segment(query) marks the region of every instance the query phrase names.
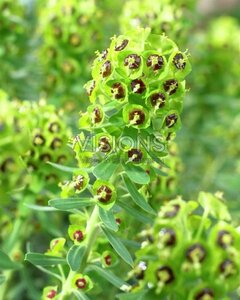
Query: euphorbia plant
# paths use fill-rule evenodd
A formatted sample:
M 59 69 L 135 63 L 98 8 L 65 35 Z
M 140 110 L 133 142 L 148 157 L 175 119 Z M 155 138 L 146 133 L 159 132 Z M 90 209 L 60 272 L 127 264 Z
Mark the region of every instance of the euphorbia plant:
M 51 200 L 49 204 L 57 209 L 71 212 L 68 243 L 62 236 L 51 242 L 50 249 L 45 255 L 34 253 L 28 253 L 26 259 L 36 265 L 49 266 L 58 266 L 61 270 L 60 274 L 52 273 L 61 281 L 57 290 L 49 291 L 49 286 L 44 292 L 43 300 L 47 298 L 46 290 L 57 299 L 64 299 L 74 293 L 79 299 L 90 290 L 96 278 L 90 271 L 95 271 L 114 285 L 124 291 L 130 290 L 130 286 L 106 268 L 114 262 L 113 249 L 128 265 L 133 266 L 133 258 L 122 241 L 123 227 L 118 216 L 127 212 L 132 217 L 141 216 L 146 219 L 148 214 L 153 217 L 156 213 L 148 202 L 147 184 L 160 173 L 158 166 L 163 164 L 161 158 L 168 154 L 168 144 L 174 137 L 177 130 L 180 126 L 180 117 L 185 89 L 185 83 L 184 79 L 191 69 L 186 53 L 179 50 L 176 44 L 165 36 L 151 34 L 149 29 L 140 29 L 118 37 L 113 37 L 109 48 L 98 55 L 93 64 L 92 71 L 93 79 L 85 85 L 92 103 L 85 113 L 81 115 L 79 123 L 81 132 L 73 140 L 72 145 L 78 161 L 78 168 L 72 168 L 56 165 L 56 167 L 72 173 L 72 177 L 61 184 L 63 198 Z M 103 249 L 100 241 L 104 241 L 105 245 Z M 69 244 L 69 239 L 74 242 Z

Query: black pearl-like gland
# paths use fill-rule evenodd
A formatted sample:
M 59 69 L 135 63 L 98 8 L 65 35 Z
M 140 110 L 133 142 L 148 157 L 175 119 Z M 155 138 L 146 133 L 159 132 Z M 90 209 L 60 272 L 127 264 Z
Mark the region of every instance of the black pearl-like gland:
M 175 114 L 171 114 L 167 116 L 165 122 L 167 127 L 169 128 L 173 127 L 176 123 L 178 119 L 178 116 Z
M 177 69 L 181 70 L 185 69 L 186 65 L 186 63 L 182 54 L 180 53 L 179 53 L 175 55 L 173 59 L 173 63 L 176 67 Z
M 132 81 L 131 84 L 131 88 L 133 92 L 138 94 L 142 94 L 146 89 L 145 83 L 140 79 L 136 79 Z
M 170 95 L 171 95 L 175 94 L 178 88 L 178 81 L 174 79 L 169 79 L 171 80 L 167 80 L 163 85 L 165 91 Z
M 117 51 L 121 51 L 127 47 L 125 46 L 127 46 L 129 41 L 126 39 L 124 39 L 120 44 L 116 45 L 114 50 Z
M 206 251 L 204 247 L 199 243 L 196 243 L 188 248 L 186 252 L 186 256 L 189 261 L 193 263 L 197 261 L 198 262 L 203 262 L 206 257 Z
M 129 121 L 133 121 L 134 119 L 134 125 L 140 125 L 144 123 L 145 119 L 145 115 L 143 111 L 141 110 L 136 109 L 136 110 L 131 111 L 129 114 Z
M 138 69 L 140 67 L 141 61 L 141 57 L 136 54 L 131 54 L 127 56 L 124 61 L 124 66 L 126 66 L 130 69 Z
M 205 288 L 199 292 L 195 297 L 194 299 L 197 300 L 202 300 L 206 299 L 207 295 L 208 297 L 208 299 L 214 299 L 214 293 L 212 289 L 208 288 Z
M 165 284 L 169 284 L 174 281 L 175 277 L 173 272 L 171 268 L 167 266 L 161 266 L 163 267 L 159 267 L 156 272 L 157 279 Z
M 102 185 L 102 186 L 98 188 L 97 193 L 98 197 L 99 195 L 98 200 L 101 202 L 106 203 L 110 201 L 112 197 L 112 191 L 108 186 Z
M 136 149 L 134 148 L 128 151 L 128 156 L 131 160 L 132 158 L 132 161 L 137 163 L 141 162 L 143 155 L 142 151 L 140 149 Z
M 147 65 L 150 69 L 150 67 L 155 71 L 157 71 L 161 69 L 164 65 L 164 61 L 162 56 L 155 54 L 151 55 L 147 58 L 146 66 Z

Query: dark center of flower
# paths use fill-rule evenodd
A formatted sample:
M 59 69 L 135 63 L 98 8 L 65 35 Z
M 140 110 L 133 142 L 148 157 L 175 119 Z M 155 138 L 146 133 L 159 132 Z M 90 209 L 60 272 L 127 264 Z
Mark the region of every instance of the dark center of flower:
M 42 137 L 44 136 L 40 134 L 36 134 L 33 139 L 33 144 L 36 146 L 40 146 L 44 145 L 46 141 L 44 137 Z
M 115 220 L 118 225 L 122 224 L 121 223 L 121 219 L 120 218 L 116 218 Z
M 145 113 L 141 110 L 136 109 L 136 110 L 131 111 L 129 114 L 129 121 L 134 125 L 140 125 L 144 123 L 145 119 Z
M 101 202 L 106 203 L 110 201 L 112 197 L 112 191 L 108 186 L 104 185 L 103 185 L 97 190 L 98 200 Z
M 62 67 L 64 72 L 68 74 L 73 73 L 74 71 L 74 67 L 72 63 L 68 61 L 64 61 L 66 62 L 63 62 Z
M 180 53 L 179 53 L 175 55 L 173 59 L 173 62 L 176 67 L 176 68 L 181 70 L 185 69 L 186 63 L 182 54 Z
M 197 243 L 188 248 L 186 252 L 186 256 L 189 261 L 193 263 L 196 262 L 203 262 L 206 256 L 206 251 L 204 247 L 201 244 Z
M 141 61 L 141 57 L 136 54 L 131 54 L 127 56 L 124 60 L 124 66 L 128 66 L 129 69 L 138 69 L 140 67 Z
M 112 93 L 114 98 L 117 99 L 121 99 L 125 97 L 125 91 L 123 85 L 120 83 L 115 83 L 112 85 L 111 92 Z
M 68 158 L 64 155 L 60 155 L 57 159 L 57 163 L 59 164 L 63 164 L 67 159 Z
M 134 93 L 142 94 L 146 89 L 146 87 L 144 83 L 141 79 L 136 79 L 132 81 L 131 84 L 131 88 Z
M 106 137 L 101 137 L 98 144 L 100 151 L 106 153 L 110 151 L 111 150 L 111 146 L 108 138 Z
M 69 41 L 72 46 L 76 47 L 80 45 L 80 40 L 81 42 L 80 36 L 76 33 L 74 33 L 69 36 Z
M 222 230 L 218 232 L 217 242 L 219 246 L 223 247 L 221 248 L 226 248 L 232 245 L 234 241 L 233 237 L 229 231 L 225 230 Z
M 5 159 L 1 165 L 0 168 L 0 170 L 4 173 L 8 171 L 11 171 L 12 170 L 14 166 L 14 162 L 13 158 L 8 157 L 10 158 Z
M 112 264 L 112 259 L 110 255 L 105 256 L 104 259 L 107 266 L 108 264 L 108 266 Z
M 80 230 L 76 230 L 73 235 L 74 240 L 78 241 L 79 242 L 83 240 L 83 232 Z
M 107 61 L 103 64 L 101 68 L 100 73 L 103 77 L 106 77 L 110 75 L 111 73 L 111 63 L 109 60 Z
M 165 91 L 168 92 L 169 95 L 171 95 L 175 93 L 176 93 L 176 92 L 178 88 L 178 81 L 174 79 L 169 79 L 171 80 L 167 80 L 163 85 Z
M 165 284 L 169 284 L 174 281 L 175 277 L 173 272 L 171 268 L 167 266 L 161 266 L 163 267 L 159 267 L 156 272 L 157 279 Z
M 49 124 L 48 130 L 53 133 L 56 133 L 60 131 L 60 126 L 58 122 L 53 122 Z
M 107 56 L 108 52 L 108 50 L 106 49 L 102 51 L 100 55 L 100 59 L 103 60 L 105 60 Z
M 165 96 L 163 93 L 155 93 L 151 95 L 150 100 L 153 107 L 160 108 L 164 106 L 166 97 Z
M 176 243 L 176 235 L 174 230 L 169 228 L 163 228 L 159 233 L 160 242 L 164 244 L 166 246 L 174 246 Z
M 176 216 L 180 209 L 180 205 L 176 204 L 175 204 L 171 206 L 170 209 L 165 212 L 164 215 L 165 218 L 172 218 Z
M 195 297 L 195 300 L 205 300 L 205 299 L 209 300 L 213 300 L 214 298 L 214 294 L 213 290 L 208 288 L 205 288 L 199 292 Z
M 225 261 L 220 264 L 219 268 L 221 273 L 223 273 L 226 278 L 232 276 L 232 275 L 236 274 L 237 270 L 236 266 L 232 260 L 228 259 L 225 260 Z
M 88 88 L 87 86 L 87 92 L 88 96 L 92 96 L 91 95 L 95 87 L 95 80 L 92 80 L 90 85 L 89 86 Z
M 102 114 L 99 108 L 97 107 L 96 106 L 93 110 L 92 115 L 92 122 L 95 123 L 100 123 L 102 120 Z
M 125 48 L 127 45 L 129 41 L 126 39 L 124 39 L 121 43 L 115 46 L 115 51 L 120 51 L 124 49 L 125 49 Z
M 83 187 L 84 181 L 84 177 L 81 175 L 79 175 L 75 177 L 74 180 L 74 186 L 75 190 L 76 190 L 80 191 Z
M 53 32 L 54 36 L 60 38 L 62 35 L 62 31 L 60 27 L 59 26 L 55 26 L 53 29 Z
M 80 279 L 77 279 L 75 283 L 78 288 L 81 289 L 85 289 L 87 285 L 87 281 L 83 278 L 78 278 Z
M 131 160 L 132 161 L 137 163 L 141 162 L 143 155 L 142 151 L 140 149 L 136 149 L 134 148 L 128 151 L 128 156 Z
M 178 116 L 175 114 L 171 114 L 167 116 L 165 120 L 165 123 L 168 128 L 169 128 L 173 127 L 176 123 L 178 119 Z
M 145 272 L 147 268 L 147 263 L 144 261 L 140 261 L 137 267 L 136 273 L 136 277 L 139 281 L 140 280 L 144 279 Z
M 157 71 L 163 67 L 164 63 L 163 57 L 156 54 L 152 54 L 154 55 L 150 55 L 147 59 L 146 64 L 147 66 L 152 68 L 155 71 Z
M 51 290 L 51 292 L 50 290 L 46 296 L 47 298 L 52 299 L 56 296 L 57 292 L 55 290 Z
M 61 147 L 62 145 L 62 140 L 59 138 L 54 138 L 51 143 L 50 145 L 51 149 L 56 149 Z
M 39 158 L 41 158 L 39 159 L 45 162 L 52 160 L 51 159 L 51 155 L 47 153 L 42 153 L 44 154 L 41 154 Z

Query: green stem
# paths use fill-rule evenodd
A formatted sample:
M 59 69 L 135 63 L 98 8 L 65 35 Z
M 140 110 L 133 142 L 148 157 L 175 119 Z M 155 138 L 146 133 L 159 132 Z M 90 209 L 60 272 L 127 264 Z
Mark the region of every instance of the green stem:
M 208 208 L 207 210 L 206 208 L 201 219 L 201 222 L 195 238 L 195 239 L 199 239 L 199 238 L 201 235 L 205 225 L 205 220 L 207 219 L 209 212 Z
M 85 240 L 86 245 L 86 249 L 79 272 L 81 272 L 83 272 L 87 264 L 88 259 L 91 253 L 92 249 L 97 237 L 99 229 L 97 225 L 98 225 L 98 206 L 96 205 L 93 210 L 90 218 L 88 222 L 87 221 L 86 234 L 86 242 Z M 63 285 L 62 288 L 61 294 L 60 294 L 58 299 L 60 300 L 64 300 L 65 296 L 66 296 L 72 293 L 72 289 L 71 284 L 73 278 L 78 272 L 73 272 L 75 271 L 70 270 L 66 280 Z

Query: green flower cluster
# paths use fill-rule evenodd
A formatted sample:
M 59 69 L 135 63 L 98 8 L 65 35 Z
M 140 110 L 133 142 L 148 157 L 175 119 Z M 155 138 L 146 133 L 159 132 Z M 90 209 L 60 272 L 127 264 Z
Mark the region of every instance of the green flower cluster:
M 67 2 L 62 0 L 53 2 L 46 1 L 44 10 L 40 5 L 39 21 L 40 25 L 38 32 L 43 43 L 39 48 L 39 53 L 40 61 L 43 67 L 44 75 L 45 79 L 43 88 L 49 97 L 60 98 L 63 102 L 67 101 L 71 103 L 76 106 L 76 100 L 83 94 L 82 86 L 90 77 L 89 61 L 91 60 L 91 55 L 97 48 L 101 48 L 102 34 L 98 24 L 101 13 L 97 8 L 94 1 L 80 0 L 82 1 L 72 0 Z
M 192 12 L 194 8 L 196 0 L 181 1 L 165 0 L 155 0 L 157 1 L 145 0 L 141 1 L 137 0 L 130 0 L 125 3 L 122 14 L 120 18 L 120 24 L 121 32 L 126 32 L 132 27 L 150 27 L 153 33 L 158 34 L 164 33 L 171 38 L 177 40 L 185 38 L 187 33 L 190 29 L 193 22 Z
M 53 170 L 51 166 L 46 164 L 47 161 L 60 164 L 69 161 L 70 153 L 66 145 L 71 132 L 62 118 L 62 113 L 56 111 L 54 107 L 46 104 L 42 101 L 38 103 L 9 101 L 7 95 L 1 90 L 0 99 L 0 139 L 1 147 L 0 168 L 1 198 L 7 200 L 11 196 L 6 193 L 12 192 L 18 188 L 27 185 L 27 189 L 37 194 L 45 187 L 46 183 L 56 183 L 61 179 L 60 171 Z
M 117 168 L 122 168 L 130 172 L 139 171 L 145 174 L 145 182 L 132 180 L 137 183 L 148 183 L 151 177 L 158 171 L 153 168 L 150 173 L 149 169 L 154 159 L 159 163 L 159 157 L 164 157 L 168 153 L 167 146 L 168 142 L 174 138 L 176 131 L 180 126 L 180 115 L 182 108 L 182 103 L 185 92 L 185 76 L 190 72 L 191 68 L 187 55 L 179 50 L 175 43 L 166 37 L 151 34 L 149 29 L 139 29 L 132 35 L 121 36 L 113 38 L 109 48 L 98 55 L 94 62 L 92 70 L 93 79 L 85 85 L 92 103 L 80 118 L 80 127 L 83 131 L 75 138 L 73 145 L 80 168 L 87 168 L 92 172 L 91 166 L 98 163 L 110 164 L 112 172 L 109 177 L 105 174 L 101 175 L 98 171 L 93 172 L 98 179 L 93 185 L 93 193 L 98 195 L 101 203 L 106 207 L 111 208 L 116 200 L 115 189 L 109 179 Z M 82 171 L 73 175 L 73 180 L 63 185 L 63 196 L 67 197 L 83 191 L 87 187 L 89 180 L 89 175 Z
M 146 231 L 147 235 L 151 235 L 151 239 L 142 243 L 142 247 L 137 253 L 137 265 L 131 275 L 135 278 L 136 283 L 133 287 L 132 292 L 134 293 L 140 290 L 145 290 L 147 299 L 159 299 L 159 294 L 162 297 L 167 296 L 171 299 L 187 299 L 191 300 L 214 299 L 229 299 L 231 293 L 239 287 L 240 266 L 239 259 L 240 231 L 231 223 L 231 219 L 226 206 L 220 196 L 201 192 L 197 201 L 192 201 L 186 202 L 179 198 L 170 201 L 161 207 L 154 226 Z

